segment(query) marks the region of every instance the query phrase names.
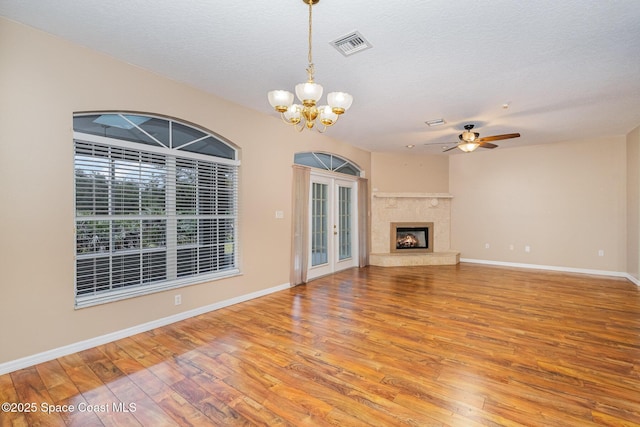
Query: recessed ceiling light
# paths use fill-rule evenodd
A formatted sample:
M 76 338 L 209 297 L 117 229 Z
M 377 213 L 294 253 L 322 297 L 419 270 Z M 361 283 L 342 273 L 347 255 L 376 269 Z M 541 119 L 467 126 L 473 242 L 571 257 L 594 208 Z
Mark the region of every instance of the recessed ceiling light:
M 406 149 L 407 148 L 411 149 L 415 147 L 415 145 L 413 144 L 408 144 L 410 145 L 406 145 Z
M 436 119 L 432 120 L 429 120 L 425 122 L 428 126 L 432 127 L 433 126 L 437 126 L 445 124 L 445 123 L 444 119 Z

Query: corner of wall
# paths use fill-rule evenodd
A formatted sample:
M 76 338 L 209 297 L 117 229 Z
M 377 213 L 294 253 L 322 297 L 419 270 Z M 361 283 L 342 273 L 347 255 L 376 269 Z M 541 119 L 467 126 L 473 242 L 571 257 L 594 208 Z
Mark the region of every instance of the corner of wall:
M 640 125 L 626 135 L 627 174 L 627 249 L 627 273 L 632 277 L 636 279 L 636 284 L 640 282 Z

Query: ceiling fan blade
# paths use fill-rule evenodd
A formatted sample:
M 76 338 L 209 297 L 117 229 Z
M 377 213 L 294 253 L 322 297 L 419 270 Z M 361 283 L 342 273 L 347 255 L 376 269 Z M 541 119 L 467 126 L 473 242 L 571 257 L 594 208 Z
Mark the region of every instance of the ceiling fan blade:
M 520 133 L 513 133 L 509 134 L 506 134 L 490 136 L 479 138 L 477 141 L 481 142 L 485 142 L 501 140 L 520 137 Z
M 443 152 L 447 152 L 455 149 L 459 146 L 457 145 L 453 145 L 452 147 L 444 149 Z
M 480 142 L 480 143 L 479 147 L 484 148 L 492 149 L 498 147 L 498 145 L 492 143 L 484 142 Z

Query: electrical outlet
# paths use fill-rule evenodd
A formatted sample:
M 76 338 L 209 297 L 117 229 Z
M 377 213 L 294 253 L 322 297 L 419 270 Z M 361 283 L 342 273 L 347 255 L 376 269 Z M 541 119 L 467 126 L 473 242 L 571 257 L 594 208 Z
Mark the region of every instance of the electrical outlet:
M 604 255 L 604 251 L 605 250 L 601 249 L 599 250 L 598 251 L 598 256 L 603 257 Z
M 275 211 L 275 218 L 278 219 L 283 219 L 284 217 L 284 212 L 280 210 L 276 210 L 278 211 Z
M 528 245 L 526 245 L 524 249 L 525 251 L 525 252 L 529 253 L 531 251 L 531 247 Z
M 485 243 L 485 249 L 489 249 L 490 248 L 490 244 L 489 243 Z
M 180 305 L 182 301 L 181 300 L 181 294 L 178 294 L 174 296 L 174 305 Z
M 510 243 L 509 248 L 512 252 L 514 250 L 514 246 L 515 245 L 511 244 Z

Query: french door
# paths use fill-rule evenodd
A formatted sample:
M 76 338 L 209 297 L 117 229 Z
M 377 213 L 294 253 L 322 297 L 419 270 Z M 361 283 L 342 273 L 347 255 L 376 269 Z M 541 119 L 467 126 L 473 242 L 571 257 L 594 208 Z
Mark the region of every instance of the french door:
M 357 200 L 357 182 L 325 175 L 312 173 L 310 181 L 310 226 L 308 279 L 310 279 L 328 274 L 358 265 Z

